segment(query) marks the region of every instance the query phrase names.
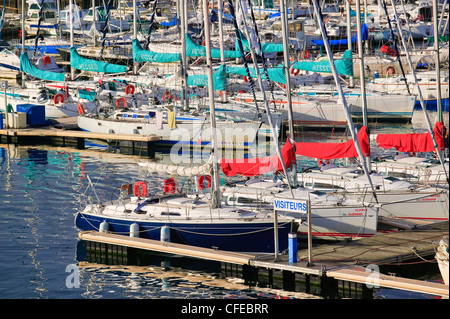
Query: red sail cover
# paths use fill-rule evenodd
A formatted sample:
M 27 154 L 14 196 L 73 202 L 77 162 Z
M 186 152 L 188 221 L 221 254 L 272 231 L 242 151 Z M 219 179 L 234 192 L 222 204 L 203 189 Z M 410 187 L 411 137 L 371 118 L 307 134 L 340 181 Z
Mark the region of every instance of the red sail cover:
M 283 167 L 279 158 L 278 155 L 269 156 L 267 157 L 255 158 L 221 159 L 220 164 L 222 170 L 226 176 L 233 176 L 237 175 L 248 176 L 255 176 L 274 171 L 282 171 Z M 296 163 L 295 154 L 293 150 L 293 146 L 288 139 L 281 151 L 286 168 L 290 167 L 292 163 Z
M 429 152 L 434 151 L 434 144 L 430 132 L 426 133 L 421 133 L 399 134 L 379 134 L 376 139 L 377 144 L 381 147 L 387 149 L 394 147 L 401 152 Z M 436 122 L 435 126 L 433 130 L 439 150 L 445 150 L 444 139 L 442 133 L 442 127 L 444 130 L 444 134 L 445 136 L 446 129 L 441 122 Z
M 353 157 L 357 157 L 358 155 L 353 139 L 346 142 L 342 143 L 307 143 L 299 142 L 295 143 L 296 154 L 314 158 L 327 160 L 330 159 L 346 158 Z M 364 156 L 370 156 L 370 147 L 368 137 L 368 130 L 366 126 L 362 126 L 357 136 L 358 140 Z

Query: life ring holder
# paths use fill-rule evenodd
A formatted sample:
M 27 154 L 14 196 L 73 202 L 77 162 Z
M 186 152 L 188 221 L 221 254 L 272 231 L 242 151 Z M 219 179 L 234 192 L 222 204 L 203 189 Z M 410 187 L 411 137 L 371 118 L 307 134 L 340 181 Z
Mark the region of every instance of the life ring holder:
M 119 108 L 121 108 L 122 103 L 120 102 L 123 102 L 123 107 L 126 108 L 127 108 L 127 102 L 125 98 L 124 97 L 120 97 L 122 98 L 117 99 L 116 103 L 116 107 Z
M 199 175 L 198 181 L 199 185 L 199 189 L 202 190 L 205 188 L 204 181 L 206 180 L 207 182 L 207 186 L 206 188 L 211 188 L 211 176 L 209 175 L 201 175 L 200 177 Z
M 132 94 L 133 95 L 135 91 L 135 87 L 132 85 L 130 84 L 126 86 L 125 92 L 128 96 L 128 94 Z
M 64 95 L 59 93 L 60 94 L 56 94 L 53 99 L 54 104 L 63 103 L 64 103 Z
M 147 197 L 148 193 L 148 190 L 147 183 L 143 181 L 137 181 L 134 185 L 134 187 L 133 192 L 135 196 L 140 197 Z
M 394 67 L 393 66 L 389 66 L 386 70 L 385 72 L 386 76 L 386 77 L 395 75 L 396 71 Z
M 308 59 L 311 55 L 309 51 L 305 49 L 305 50 L 302 51 L 301 54 L 302 59 Z
M 172 194 L 176 192 L 176 184 L 174 179 L 173 178 L 169 178 L 164 181 L 164 192 L 167 194 L 172 193 Z

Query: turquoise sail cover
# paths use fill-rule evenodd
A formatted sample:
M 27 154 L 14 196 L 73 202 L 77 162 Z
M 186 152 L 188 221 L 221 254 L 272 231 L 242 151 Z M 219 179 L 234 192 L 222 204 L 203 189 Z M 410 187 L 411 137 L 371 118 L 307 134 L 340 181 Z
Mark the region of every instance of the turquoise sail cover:
M 214 90 L 222 90 L 222 91 L 226 90 L 226 76 L 225 69 L 223 65 L 221 65 L 213 75 L 213 84 Z M 207 86 L 208 84 L 208 79 L 207 75 L 202 74 L 200 75 L 189 75 L 187 81 L 187 85 L 192 86 Z
M 281 52 L 285 50 L 283 50 L 283 45 L 278 43 L 261 43 L 261 46 L 263 53 L 277 52 Z M 237 31 L 240 32 L 242 41 L 243 48 L 246 52 L 250 51 L 250 46 L 249 42 L 241 31 Z M 238 52 L 238 45 L 236 40 L 236 49 Z
M 65 74 L 63 73 L 59 73 L 41 70 L 31 63 L 26 52 L 22 52 L 20 58 L 20 71 L 22 71 L 30 75 L 43 80 L 64 82 L 65 80 Z
M 152 62 L 167 63 L 181 61 L 181 54 L 177 53 L 161 53 L 145 50 L 141 46 L 138 40 L 136 39 L 132 40 L 133 58 L 134 62 Z
M 193 41 L 190 35 L 186 33 L 185 35 L 186 43 L 186 55 L 189 57 L 196 57 L 201 56 L 206 57 L 206 48 L 203 46 L 199 45 Z M 227 58 L 240 58 L 241 54 L 239 50 L 224 50 L 224 57 Z M 220 59 L 221 57 L 220 49 L 213 49 L 212 47 L 211 52 L 211 57 L 213 58 Z
M 77 53 L 76 48 L 72 47 L 70 50 L 70 59 L 71 67 L 80 70 L 96 72 L 107 73 L 122 73 L 126 72 L 127 68 L 125 65 L 121 65 L 108 63 L 91 59 L 89 59 L 82 57 Z
M 285 72 L 283 68 L 283 64 L 279 65 L 279 66 L 267 69 L 270 81 L 273 81 L 285 84 L 286 83 Z M 226 73 L 231 73 L 240 75 L 245 76 L 247 76 L 247 72 L 245 68 L 243 67 L 233 67 L 227 66 L 226 69 Z M 256 70 L 253 68 L 249 68 L 250 74 L 252 78 L 256 78 L 257 76 Z M 264 71 L 264 69 L 260 68 L 259 71 L 260 75 L 263 80 L 267 80 Z
M 295 69 L 302 70 L 327 73 L 332 73 L 331 68 L 329 61 L 322 62 L 306 61 L 301 61 L 294 63 L 292 67 Z M 334 61 L 338 74 L 350 76 L 353 76 L 353 69 L 352 54 L 350 50 L 346 50 L 342 58 Z

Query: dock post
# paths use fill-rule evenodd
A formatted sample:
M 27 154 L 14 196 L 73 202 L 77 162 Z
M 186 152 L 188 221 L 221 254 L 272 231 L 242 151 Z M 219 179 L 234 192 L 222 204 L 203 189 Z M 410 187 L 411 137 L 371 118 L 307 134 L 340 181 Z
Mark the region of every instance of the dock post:
M 289 259 L 289 263 L 296 263 L 297 261 L 297 233 L 289 233 L 288 236 L 288 241 Z
M 274 250 L 275 256 L 274 261 L 279 261 L 280 259 L 278 250 L 279 250 L 278 231 L 278 223 L 277 212 L 278 211 L 274 210 L 274 246 L 275 252 Z
M 83 150 L 85 149 L 85 139 L 83 138 L 77 138 L 77 148 Z

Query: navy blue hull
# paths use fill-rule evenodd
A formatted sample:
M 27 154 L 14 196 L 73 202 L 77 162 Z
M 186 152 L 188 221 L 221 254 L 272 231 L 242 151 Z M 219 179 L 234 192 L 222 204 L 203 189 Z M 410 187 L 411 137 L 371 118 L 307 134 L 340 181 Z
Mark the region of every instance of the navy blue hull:
M 426 110 L 431 111 L 437 111 L 437 99 L 433 99 L 435 100 L 424 100 L 426 106 Z M 445 112 L 449 112 L 449 98 L 443 98 L 442 100 L 441 98 L 442 111 Z M 418 99 L 415 104 L 414 110 L 422 110 L 420 100 Z
M 274 236 L 273 223 L 254 223 L 248 222 L 224 224 L 215 224 L 209 223 L 195 224 L 151 222 L 138 222 L 139 226 L 139 237 L 155 240 L 160 240 L 162 226 L 170 226 L 170 242 L 184 244 L 208 248 L 216 247 L 221 250 L 230 251 L 253 252 L 259 252 L 274 253 Z M 94 216 L 78 213 L 75 221 L 76 227 L 83 231 L 94 230 L 98 231 L 102 222 L 105 221 L 109 224 L 109 231 L 113 233 L 126 236 L 130 236 L 130 226 L 135 221 Z M 279 223 L 279 250 L 282 251 L 288 248 L 288 234 L 291 228 L 291 224 L 287 223 L 283 224 Z

